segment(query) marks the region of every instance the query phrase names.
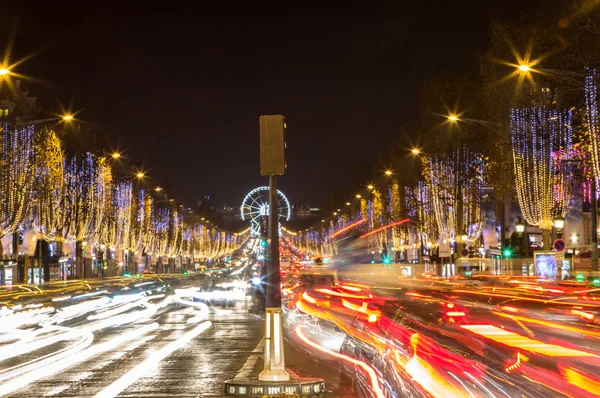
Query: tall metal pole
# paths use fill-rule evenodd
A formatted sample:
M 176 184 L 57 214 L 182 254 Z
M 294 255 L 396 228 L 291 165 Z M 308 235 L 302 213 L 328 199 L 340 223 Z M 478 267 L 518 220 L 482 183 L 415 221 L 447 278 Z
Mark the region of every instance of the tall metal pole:
M 269 199 L 268 238 L 270 242 L 269 247 L 269 253 L 267 266 L 266 308 L 281 308 L 280 270 L 279 256 L 278 205 L 277 187 L 276 176 L 269 176 Z
M 280 280 L 278 214 L 278 201 L 276 181 L 276 176 L 270 174 L 269 207 L 269 217 L 268 221 L 269 225 L 268 233 L 269 243 L 269 258 L 266 263 L 267 267 L 266 301 L 265 324 L 266 328 L 265 335 L 264 369 L 259 375 L 259 381 L 287 381 L 291 378 L 285 369 L 282 313 Z

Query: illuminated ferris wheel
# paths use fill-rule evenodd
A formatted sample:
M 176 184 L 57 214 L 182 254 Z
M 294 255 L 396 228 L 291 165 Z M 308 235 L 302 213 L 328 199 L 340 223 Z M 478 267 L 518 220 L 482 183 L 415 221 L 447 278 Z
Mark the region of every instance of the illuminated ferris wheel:
M 256 234 L 260 234 L 260 229 L 261 221 L 264 217 L 269 215 L 269 186 L 261 186 L 249 192 L 244 199 L 241 208 L 241 216 L 243 220 L 250 221 L 252 230 Z M 291 211 L 288 199 L 285 196 L 281 191 L 277 190 L 278 204 L 278 216 L 279 222 L 290 220 Z

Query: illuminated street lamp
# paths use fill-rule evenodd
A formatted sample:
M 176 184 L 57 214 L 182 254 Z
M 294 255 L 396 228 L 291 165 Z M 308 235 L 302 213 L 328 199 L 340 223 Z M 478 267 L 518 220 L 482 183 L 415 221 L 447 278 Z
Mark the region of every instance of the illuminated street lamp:
M 146 175 L 142 172 L 140 171 L 136 173 L 136 177 L 140 179 L 144 178 L 145 176 Z
M 62 120 L 66 122 L 68 122 L 74 120 L 74 116 L 69 114 L 65 114 L 67 115 L 62 116 Z
M 468 235 L 465 230 L 461 236 L 461 239 L 463 243 L 466 243 L 468 239 Z
M 529 65 L 525 64 L 522 64 L 518 66 L 518 69 L 522 72 L 527 72 L 531 71 L 531 67 Z
M 564 218 L 560 216 L 559 216 L 554 219 L 554 225 L 557 231 L 557 235 L 559 239 L 562 238 L 562 232 L 564 225 Z
M 350 202 L 346 202 L 346 206 L 350 206 L 352 204 Z
M 451 114 L 447 116 L 447 118 L 449 121 L 454 123 L 459 121 L 460 120 L 458 116 L 454 114 Z
M 386 170 L 385 173 L 385 175 L 390 176 L 394 173 L 390 170 Z
M 10 71 L 8 68 L 0 68 L 0 76 L 7 75 L 11 72 Z
M 113 159 L 119 159 L 121 156 L 121 154 L 117 152 L 113 152 L 115 153 L 111 153 L 113 154 L 111 155 Z
M 421 151 L 417 148 L 413 148 L 412 150 L 411 148 L 411 153 L 417 155 L 421 154 Z
M 158 192 L 162 191 L 162 188 L 159 186 L 158 185 L 155 189 L 156 192 Z
M 563 218 L 559 216 L 554 219 L 554 225 L 559 231 L 563 229 L 564 225 L 564 218 Z
M 373 190 L 374 188 L 374 186 L 370 184 L 366 187 L 369 189 Z
M 356 194 L 355 196 L 358 200 L 359 198 L 360 200 L 361 196 L 360 194 Z
M 519 217 L 515 227 L 516 227 L 516 231 L 519 236 L 523 236 L 522 235 L 525 230 L 525 225 L 521 218 L 522 217 Z

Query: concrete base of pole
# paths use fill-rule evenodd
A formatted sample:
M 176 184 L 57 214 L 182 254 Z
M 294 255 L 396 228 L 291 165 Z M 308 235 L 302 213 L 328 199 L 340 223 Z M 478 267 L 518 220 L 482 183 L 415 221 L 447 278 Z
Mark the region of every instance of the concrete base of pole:
M 319 396 L 325 392 L 325 383 L 323 379 L 313 378 L 295 378 L 293 377 L 286 381 L 271 382 L 265 381 L 260 381 L 256 378 L 238 379 L 229 380 L 225 382 L 225 396 L 232 396 L 257 397 L 281 396 L 282 394 L 291 395 L 295 395 L 303 397 Z
M 259 376 L 259 381 L 277 382 L 289 380 L 290 376 L 285 370 L 283 330 L 282 325 L 282 308 L 266 308 L 265 317 L 265 325 L 266 329 L 265 338 L 264 365 L 264 369 Z

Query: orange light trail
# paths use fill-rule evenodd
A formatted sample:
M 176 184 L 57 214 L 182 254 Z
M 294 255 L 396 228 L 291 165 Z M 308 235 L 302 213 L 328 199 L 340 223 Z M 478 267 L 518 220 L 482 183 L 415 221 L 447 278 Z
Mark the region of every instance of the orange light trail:
M 364 218 L 351 224 L 335 232 L 331 235 L 330 234 L 330 238 L 333 238 L 347 231 L 348 230 L 353 228 L 361 224 L 366 222 L 367 220 L 368 219 Z
M 420 358 L 417 354 L 417 348 L 419 335 L 416 333 L 411 336 L 410 342 L 414 350 L 414 355 L 404 364 L 397 349 L 394 353 L 396 361 L 419 385 L 435 398 L 463 398 L 465 395 L 460 392 L 451 384 L 446 381 L 436 370 L 430 363 Z
M 309 296 L 307 292 L 305 292 L 302 294 L 302 298 L 311 303 L 314 304 L 316 303 L 316 299 L 312 298 L 314 297 Z
M 577 327 L 569 326 L 561 324 L 530 318 L 525 317 L 506 314 L 493 311 L 494 314 L 503 317 L 523 322 L 542 325 L 552 328 L 560 329 L 591 336 L 600 337 L 600 333 L 589 329 L 582 329 Z
M 330 289 L 322 288 L 318 288 L 320 289 L 315 289 L 315 291 L 333 296 L 349 298 L 362 299 L 366 299 L 374 297 L 370 294 L 366 296 L 362 295 L 355 295 L 347 293 L 337 292 Z
M 521 366 L 521 358 L 520 353 L 517 353 L 517 359 L 515 363 L 509 366 L 504 370 L 508 373 L 509 373 L 517 368 Z
M 354 311 L 368 315 L 368 321 L 371 323 L 377 322 L 380 315 L 380 311 L 372 310 L 368 309 L 368 305 L 365 301 L 360 306 L 343 299 L 342 300 L 342 305 L 347 308 Z
M 300 327 L 298 325 L 296 328 L 296 332 L 300 339 L 308 345 L 322 352 L 337 358 L 353 364 L 362 368 L 368 375 L 371 383 L 371 387 L 377 398 L 386 398 L 382 390 L 375 372 L 373 368 L 366 363 L 345 355 L 337 353 L 318 344 L 308 339 L 303 333 Z
M 345 285 L 341 285 L 340 287 L 345 290 L 353 291 L 355 292 L 359 292 L 363 289 L 361 289 L 357 287 Z
M 473 333 L 508 346 L 543 355 L 554 357 L 595 357 L 596 355 L 586 352 L 568 348 L 557 345 L 544 343 L 538 340 L 534 340 L 492 325 L 461 325 L 461 328 L 465 329 Z
M 360 238 L 363 238 L 383 230 L 396 226 L 409 222 L 411 220 L 408 218 L 387 225 L 376 229 L 369 232 L 360 236 Z
M 596 380 L 591 379 L 572 368 L 562 368 L 561 371 L 565 377 L 568 383 L 578 387 L 596 396 L 600 395 L 600 382 Z
M 578 315 L 589 320 L 593 320 L 595 316 L 592 314 L 587 312 L 576 310 L 571 310 L 570 312 L 573 314 Z
M 451 312 L 447 312 L 446 315 L 452 317 L 461 317 L 467 315 L 464 312 L 460 311 L 449 311 Z
M 515 295 L 507 294 L 503 294 L 488 292 L 479 292 L 467 290 L 457 289 L 456 290 L 452 290 L 452 292 L 457 293 L 461 293 L 477 295 L 488 297 L 508 298 L 509 299 L 527 301 L 542 303 L 546 304 L 550 303 L 555 304 L 572 306 L 575 304 L 572 302 L 563 301 L 559 299 L 554 299 L 550 300 L 546 299 L 540 299 Z M 597 307 L 597 305 L 591 304 L 581 303 L 577 303 L 578 306 L 585 307 Z

